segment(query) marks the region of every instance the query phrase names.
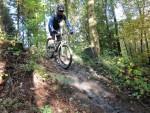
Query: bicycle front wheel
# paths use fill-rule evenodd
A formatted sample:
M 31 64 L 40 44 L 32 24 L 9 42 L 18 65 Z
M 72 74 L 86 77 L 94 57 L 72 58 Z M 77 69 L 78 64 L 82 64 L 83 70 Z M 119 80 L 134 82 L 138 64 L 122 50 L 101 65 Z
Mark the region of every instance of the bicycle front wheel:
M 64 44 L 65 45 L 61 45 L 58 49 L 58 57 L 59 63 L 62 68 L 67 69 L 71 66 L 72 60 L 72 54 L 71 50 L 69 46 Z

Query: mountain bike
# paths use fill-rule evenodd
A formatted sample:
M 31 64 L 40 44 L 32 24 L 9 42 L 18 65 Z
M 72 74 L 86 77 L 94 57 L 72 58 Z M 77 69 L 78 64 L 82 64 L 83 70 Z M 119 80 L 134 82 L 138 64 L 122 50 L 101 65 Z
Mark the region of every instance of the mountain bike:
M 66 38 L 67 36 L 68 38 L 69 33 L 65 32 L 67 33 L 60 33 L 62 32 L 58 33 L 55 35 L 55 39 L 50 39 L 52 38 L 47 39 L 46 45 L 46 49 L 47 55 L 49 58 L 54 58 L 55 60 L 62 68 L 67 69 L 71 66 L 72 60 L 72 52 L 68 42 Z M 53 40 L 53 43 L 49 43 L 50 40 Z M 59 38 L 61 40 L 58 40 L 58 36 Z

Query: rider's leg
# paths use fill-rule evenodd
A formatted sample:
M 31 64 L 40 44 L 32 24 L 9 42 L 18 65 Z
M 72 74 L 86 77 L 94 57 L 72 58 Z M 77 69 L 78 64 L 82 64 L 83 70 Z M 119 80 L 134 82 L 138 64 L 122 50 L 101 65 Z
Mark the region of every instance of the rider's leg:
M 47 40 L 48 40 L 48 49 L 50 47 L 54 47 L 55 34 L 51 32 L 50 31 L 50 35 Z
M 57 28 L 57 31 L 59 35 L 56 36 L 58 37 L 56 37 L 58 42 L 61 41 L 61 36 L 60 35 L 61 31 L 60 27 L 58 30 Z
M 63 37 L 59 36 L 61 35 L 57 36 L 57 40 L 58 42 L 62 40 L 61 38 Z

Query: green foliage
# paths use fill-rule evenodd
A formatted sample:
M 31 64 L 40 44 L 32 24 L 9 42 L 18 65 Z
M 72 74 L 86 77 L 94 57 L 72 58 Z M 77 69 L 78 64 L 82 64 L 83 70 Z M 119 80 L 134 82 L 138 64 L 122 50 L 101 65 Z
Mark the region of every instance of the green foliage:
M 40 47 L 42 48 L 38 48 L 34 46 L 32 46 L 29 51 L 30 51 L 31 56 L 30 57 L 30 58 L 27 63 L 27 64 L 22 65 L 22 69 L 23 67 L 26 71 L 39 70 L 41 73 L 43 71 L 43 68 L 39 67 L 39 64 L 38 66 L 37 61 L 41 59 L 43 57 L 44 57 L 45 52 L 44 49 L 45 48 Z M 41 69 L 42 71 L 40 71 Z
M 41 78 L 45 80 L 49 78 L 48 74 L 45 68 L 46 67 L 44 67 L 41 65 L 36 64 L 34 67 L 34 73 L 40 76 L 41 77 L 43 77 Z
M 45 105 L 44 107 L 40 109 L 40 112 L 43 113 L 52 113 L 51 107 L 49 105 Z
M 112 78 L 114 81 L 115 82 L 120 86 L 120 88 L 124 89 L 128 89 L 132 95 L 133 96 L 134 96 L 138 99 L 142 98 L 146 96 L 150 93 L 150 83 L 149 79 L 145 76 L 144 75 L 144 67 L 143 69 L 139 67 L 140 66 L 134 64 L 133 62 L 128 59 L 124 57 L 118 57 L 111 59 L 113 58 L 108 57 L 107 58 L 103 58 L 103 63 L 113 74 Z
M 147 60 L 149 56 L 150 55 L 146 55 L 149 53 L 149 38 L 148 38 L 150 35 L 148 31 L 149 27 L 150 28 L 149 24 L 150 25 L 149 21 L 146 20 L 150 17 L 149 16 L 147 6 L 143 5 L 148 3 L 148 1 L 147 0 L 143 1 L 138 1 L 134 0 L 133 2 L 130 1 L 126 2 L 123 0 L 122 3 L 123 7 L 124 5 L 124 10 L 125 14 L 127 17 L 126 19 L 119 22 L 120 27 L 119 32 L 120 37 L 123 39 L 126 44 L 126 50 L 128 54 L 128 56 L 132 57 L 132 58 L 135 62 L 136 63 L 148 63 L 149 61 Z
M 95 63 L 94 59 L 95 61 L 94 54 L 91 52 L 93 51 L 89 48 L 85 48 L 84 50 L 83 48 L 82 52 L 80 48 L 80 56 L 84 62 L 83 63 L 87 64 L 91 64 Z
M 3 111 L 5 110 L 10 111 L 23 107 L 25 104 L 19 101 L 19 99 L 15 98 L 14 99 L 10 98 L 8 98 L 4 100 L 2 99 L 0 99 L 0 110 Z
M 102 64 L 103 64 L 103 70 L 105 69 L 110 71 L 112 74 L 112 76 L 111 77 L 116 84 L 117 85 L 119 85 L 120 89 L 124 90 L 129 91 L 129 95 L 133 96 L 131 97 L 137 97 L 135 98 L 139 99 L 143 98 L 149 95 L 150 91 L 150 82 L 148 78 L 149 77 L 145 75 L 147 74 L 148 76 L 149 72 L 148 69 L 145 73 L 146 68 L 141 68 L 140 66 L 136 65 L 127 57 L 110 57 L 110 53 L 108 52 L 106 53 L 109 53 L 104 55 L 106 56 L 101 57 Z M 86 63 L 87 64 L 91 65 L 96 68 L 98 68 L 98 66 L 93 66 L 97 64 L 94 64 L 95 61 L 88 56 L 89 55 L 83 54 L 82 57 Z M 102 67 L 102 65 L 100 66 Z
M 37 107 L 33 106 L 30 105 L 28 101 L 25 101 L 25 102 L 19 98 L 17 97 L 15 98 L 11 98 L 9 97 L 5 99 L 0 99 L 0 108 L 1 112 L 4 112 L 2 113 L 6 112 L 7 113 L 8 112 L 17 111 L 21 109 L 23 110 L 21 111 L 30 112 L 37 112 L 35 113 L 39 112 L 39 109 Z
M 34 46 L 31 48 L 31 55 L 32 53 L 31 59 L 34 59 L 32 60 L 37 61 L 37 59 L 39 59 L 43 57 L 44 57 L 45 53 L 45 46 L 40 47 L 40 49 L 38 46 L 38 48 Z
M 35 61 L 31 60 L 30 60 L 26 63 L 28 64 L 24 64 L 20 67 L 26 71 L 30 71 L 29 72 L 34 70 L 34 69 L 36 65 Z
M 21 50 L 19 47 L 13 46 L 12 47 L 8 47 L 7 50 L 13 52 L 13 54 L 17 55 L 18 56 L 20 54 Z
M 115 0 L 108 0 L 100 1 L 96 0 L 94 5 L 96 15 L 97 25 L 97 30 L 99 34 L 99 38 L 101 53 L 105 56 L 101 58 L 103 62 L 104 67 L 108 68 L 113 74 L 112 79 L 123 88 L 129 88 L 131 91 L 133 96 L 140 98 L 148 94 L 150 89 L 149 80 L 147 76 L 145 76 L 145 68 L 142 68 L 141 64 L 148 63 L 149 51 L 149 41 L 150 33 L 149 31 L 150 25 L 148 9 L 144 4 L 148 4 L 148 0 L 140 1 L 135 0 L 131 1 L 123 0 L 119 1 Z M 23 22 L 19 22 L 20 24 L 24 24 L 27 32 L 27 36 L 33 37 L 33 44 L 37 46 L 32 46 L 30 51 L 31 53 L 31 59 L 22 67 L 29 71 L 36 69 L 42 75 L 44 75 L 44 69 L 40 67 L 36 64 L 37 60 L 43 58 L 45 54 L 45 45 L 46 39 L 44 26 L 46 22 L 45 21 L 45 16 L 49 15 L 53 12 L 58 1 L 50 0 L 17 0 L 19 1 L 14 1 L 16 10 L 18 7 L 19 9 L 18 19 L 23 18 Z M 87 6 L 88 0 L 79 1 L 81 0 L 77 0 L 73 1 L 68 1 L 68 5 L 65 6 L 68 8 L 67 14 L 73 24 L 80 32 L 76 34 L 75 38 L 70 39 L 71 44 L 75 52 L 82 57 L 84 63 L 90 64 L 94 66 L 97 59 L 93 59 L 90 55 L 83 52 L 85 48 L 89 46 L 90 42 L 89 32 L 88 13 Z M 4 38 L 4 34 L 5 36 L 8 32 L 8 35 L 16 33 L 11 17 L 8 12 L 8 8 L 1 2 L 0 4 L 3 14 L 3 16 L 0 12 L 1 19 L 0 17 L 0 38 Z M 126 18 L 120 21 L 115 21 L 116 15 L 114 11 L 118 3 L 122 7 Z M 119 44 L 121 44 L 122 57 L 115 57 L 118 51 L 117 44 L 117 39 L 123 42 Z M 17 57 L 20 53 L 20 48 L 16 47 L 8 48 L 9 51 L 13 51 Z M 150 73 L 147 70 L 146 73 Z
M 1 30 L 6 33 L 7 37 L 4 38 L 6 38 L 14 36 L 16 33 L 15 26 L 14 28 L 14 23 L 9 13 L 9 9 L 6 5 L 5 3 L 4 5 L 4 1 L 1 1 L 0 4 L 1 9 L 0 14 L 0 33 L 1 35 Z

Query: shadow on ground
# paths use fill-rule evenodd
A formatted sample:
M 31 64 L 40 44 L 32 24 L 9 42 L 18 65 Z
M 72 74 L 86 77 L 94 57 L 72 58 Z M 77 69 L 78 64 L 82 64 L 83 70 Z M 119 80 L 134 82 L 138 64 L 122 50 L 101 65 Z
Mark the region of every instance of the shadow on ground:
M 142 113 L 149 113 L 141 107 L 136 107 L 139 109 L 135 109 L 135 107 L 129 106 L 135 104 L 129 102 L 127 107 L 127 102 L 123 102 L 115 93 L 106 88 L 107 82 L 102 82 L 106 80 L 102 77 L 100 81 L 94 80 L 89 79 L 89 76 L 93 74 L 89 72 L 84 68 L 79 66 L 75 66 L 66 71 L 57 66 L 52 60 L 48 60 L 44 59 L 36 63 L 42 66 L 46 72 L 46 79 L 41 76 L 45 76 L 44 73 L 36 72 L 33 65 L 30 61 L 32 61 L 30 51 L 25 51 L 19 46 L 14 46 L 9 42 L 0 42 L 0 77 L 3 79 L 0 79 L 0 110 L 4 113 L 45 113 L 43 112 L 50 113 L 66 113 Z
M 31 55 L 30 51 L 24 51 L 22 45 L 13 43 L 15 42 L 10 43 L 10 41 L 6 41 L 2 40 L 4 41 L 0 41 L 0 77 L 0 111 L 4 113 L 41 113 L 45 112 L 50 113 L 52 109 L 52 113 L 74 113 L 78 112 L 83 113 L 91 113 L 91 110 L 87 106 L 81 105 L 80 100 L 83 98 L 79 99 L 73 100 L 73 96 L 77 89 L 64 84 L 59 82 L 58 79 L 51 79 L 51 77 L 49 79 L 45 80 L 41 77 L 40 78 L 39 73 L 36 73 L 34 69 L 30 63 L 31 59 Z M 53 75 L 52 71 L 53 72 L 57 75 L 58 75 L 59 68 L 56 68 L 52 62 L 49 62 L 49 67 L 47 67 L 50 76 L 54 76 Z M 60 78 L 62 77 L 57 77 Z

